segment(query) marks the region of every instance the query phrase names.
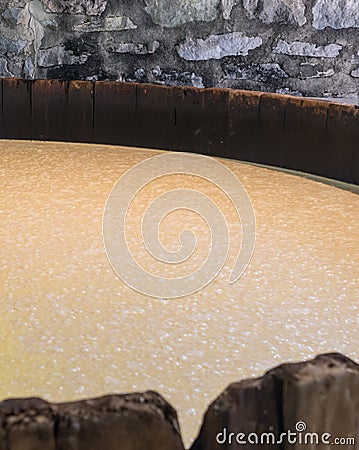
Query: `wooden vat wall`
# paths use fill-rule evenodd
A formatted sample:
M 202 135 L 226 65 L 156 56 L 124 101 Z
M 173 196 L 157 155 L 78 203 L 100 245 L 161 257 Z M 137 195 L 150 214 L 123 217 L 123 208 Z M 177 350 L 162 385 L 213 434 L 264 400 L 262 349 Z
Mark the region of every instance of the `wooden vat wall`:
M 165 87 L 147 84 L 111 82 L 7 79 L 0 79 L 1 110 L 0 115 L 0 138 L 70 141 L 76 142 L 103 143 L 193 152 L 271 165 L 306 172 L 359 185 L 359 110 L 357 106 L 266 93 L 225 89 L 201 89 L 189 87 Z

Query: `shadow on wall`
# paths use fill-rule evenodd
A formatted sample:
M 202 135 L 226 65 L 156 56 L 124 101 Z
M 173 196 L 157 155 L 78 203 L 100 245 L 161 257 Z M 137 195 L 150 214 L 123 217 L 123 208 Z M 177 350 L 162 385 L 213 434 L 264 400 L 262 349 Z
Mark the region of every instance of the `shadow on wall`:
M 140 0 L 129 2 L 120 2 L 116 0 L 20 0 L 9 0 L 0 4 L 0 77 L 10 77 L 124 81 L 147 82 L 171 86 L 224 87 L 275 92 L 302 96 L 359 98 L 359 9 L 356 0 L 213 0 Z

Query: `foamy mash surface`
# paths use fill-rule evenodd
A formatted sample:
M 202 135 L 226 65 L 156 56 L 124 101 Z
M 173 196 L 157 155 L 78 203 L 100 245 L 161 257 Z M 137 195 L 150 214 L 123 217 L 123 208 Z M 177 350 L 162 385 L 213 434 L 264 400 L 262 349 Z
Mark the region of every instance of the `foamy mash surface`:
M 157 390 L 177 409 L 185 442 L 189 444 L 197 432 L 204 409 L 229 383 L 248 377 L 257 376 L 278 363 L 310 358 L 321 352 L 339 351 L 359 361 L 358 337 L 359 333 L 358 287 L 359 195 L 303 178 L 228 160 L 221 161 L 235 173 L 249 194 L 256 216 L 256 244 L 253 257 L 244 275 L 233 286 L 227 283 L 241 240 L 241 228 L 233 206 L 218 188 L 194 176 L 173 175 L 152 183 L 141 191 L 129 209 L 128 236 L 132 251 L 145 267 L 158 273 L 168 270 L 149 259 L 140 237 L 140 218 L 154 195 L 179 186 L 202 190 L 220 204 L 229 225 L 231 246 L 226 264 L 215 280 L 197 293 L 178 299 L 158 299 L 137 293 L 123 283 L 111 268 L 104 249 L 102 233 L 102 221 L 105 203 L 114 185 L 124 172 L 143 160 L 161 152 L 110 146 L 77 144 L 0 141 L 1 169 L 1 191 L 0 356 L 0 397 L 39 396 L 52 401 L 65 401 L 110 393 Z M 211 238 L 204 220 L 183 209 L 170 215 L 162 223 L 160 234 L 163 244 L 173 251 L 178 249 L 178 233 L 190 224 L 197 233 L 198 247 L 194 255 L 178 270 L 187 274 L 207 256 Z

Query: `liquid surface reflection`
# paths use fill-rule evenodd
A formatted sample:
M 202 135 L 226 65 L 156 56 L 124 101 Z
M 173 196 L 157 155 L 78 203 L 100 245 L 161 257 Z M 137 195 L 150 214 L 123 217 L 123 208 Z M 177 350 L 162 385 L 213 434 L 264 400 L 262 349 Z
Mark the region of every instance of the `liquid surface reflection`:
M 159 391 L 177 409 L 186 445 L 193 439 L 205 408 L 230 382 L 257 375 L 277 364 L 311 357 L 320 352 L 339 351 L 354 359 L 359 360 L 357 336 L 359 331 L 358 290 L 359 197 L 355 194 L 306 179 L 232 161 L 223 161 L 237 176 L 249 194 L 256 216 L 256 245 L 253 257 L 243 276 L 233 286 L 227 283 L 241 240 L 240 226 L 232 204 L 218 189 L 195 177 L 172 176 L 152 184 L 140 192 L 129 208 L 128 239 L 131 250 L 150 271 L 168 276 L 188 274 L 194 264 L 201 264 L 209 251 L 210 235 L 203 219 L 186 210 L 168 216 L 162 223 L 159 236 L 168 250 L 178 249 L 178 233 L 189 224 L 199 237 L 194 255 L 175 268 L 150 260 L 140 239 L 140 217 L 152 196 L 174 187 L 185 186 L 205 192 L 220 203 L 229 225 L 231 241 L 228 259 L 218 276 L 205 288 L 187 297 L 171 300 L 151 298 L 133 291 L 116 276 L 107 259 L 102 240 L 102 219 L 105 203 L 114 184 L 124 172 L 143 160 L 160 152 L 97 145 L 0 141 L 1 165 L 1 221 L 0 236 L 2 241 L 0 338 L 1 376 L 0 396 L 40 396 L 53 401 L 61 401 L 116 392 L 126 392 L 150 389 Z

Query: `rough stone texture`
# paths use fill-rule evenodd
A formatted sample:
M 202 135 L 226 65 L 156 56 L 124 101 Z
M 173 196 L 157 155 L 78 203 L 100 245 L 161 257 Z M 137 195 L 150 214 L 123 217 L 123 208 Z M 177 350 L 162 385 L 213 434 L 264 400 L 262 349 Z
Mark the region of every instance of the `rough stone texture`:
M 210 405 L 205 415 L 200 433 L 191 450 L 209 450 L 251 448 L 258 448 L 262 448 L 285 449 L 315 448 L 309 446 L 311 441 L 307 441 L 307 445 L 299 443 L 300 426 L 309 433 L 317 433 L 321 438 L 324 433 L 331 433 L 331 440 L 340 437 L 351 437 L 357 440 L 359 421 L 359 366 L 349 359 L 339 354 L 318 355 L 314 360 L 305 363 L 285 364 L 269 371 L 263 377 L 232 384 Z M 281 444 L 277 443 L 281 433 L 296 432 L 296 445 L 291 445 L 285 437 Z M 231 432 L 236 434 L 243 433 L 238 439 L 244 441 L 249 445 L 241 445 L 234 439 L 230 445 L 228 436 Z M 358 448 L 354 445 L 347 445 L 342 448 L 351 449 Z M 328 448 L 322 444 L 316 448 Z M 306 438 L 302 432 L 302 440 Z M 226 429 L 226 439 L 223 433 Z M 256 442 L 257 435 L 260 440 Z
M 95 19 L 86 20 L 78 24 L 73 27 L 74 31 L 87 33 L 90 32 L 106 32 L 121 31 L 135 29 L 138 27 L 132 21 L 129 17 L 121 16 L 114 16 L 112 17 L 108 17 L 103 20 Z
M 327 70 L 320 70 L 320 66 L 319 64 L 307 63 L 302 63 L 301 66 L 300 74 L 300 78 L 305 79 L 319 78 L 328 77 L 335 75 L 335 71 L 334 70 L 330 68 Z
M 192 72 L 187 71 L 183 72 L 176 70 L 170 70 L 168 71 L 157 66 L 158 67 L 153 68 L 151 72 L 147 72 L 142 68 L 135 69 L 133 73 L 125 77 L 120 81 L 135 82 L 146 83 L 150 83 L 167 86 L 191 86 L 199 88 L 204 88 L 203 79 L 199 76 Z
M 65 47 L 60 46 L 56 46 L 51 48 L 39 51 L 38 60 L 38 65 L 42 67 L 48 67 L 64 65 L 79 64 L 84 64 L 87 60 L 90 55 L 86 54 L 75 55 L 72 50 L 66 50 Z
M 3 77 L 12 77 L 13 75 L 8 69 L 8 61 L 6 58 L 0 57 L 0 71 Z
M 20 25 L 25 26 L 28 21 L 29 17 L 28 18 L 28 13 L 25 9 L 17 7 L 10 7 L 4 11 L 3 15 L 4 23 L 9 26 L 11 27 Z
M 26 45 L 26 41 L 21 39 L 15 40 L 10 39 L 5 36 L 0 36 L 0 50 L 1 54 L 8 54 L 19 55 L 25 47 Z
M 129 1 L 109 0 L 0 0 L 0 77 L 50 78 L 90 80 L 128 80 L 161 84 L 206 87 L 214 86 L 268 91 L 315 97 L 345 97 L 359 100 L 359 89 L 357 73 L 359 65 L 358 0 L 140 0 Z M 326 27 L 324 31 L 317 30 Z
M 179 45 L 178 49 L 178 53 L 181 58 L 191 61 L 196 61 L 214 59 L 220 59 L 229 56 L 236 56 L 240 55 L 244 56 L 248 55 L 249 51 L 259 47 L 262 45 L 262 39 L 259 37 L 252 37 L 244 35 L 240 32 L 236 32 L 219 35 L 212 35 L 205 39 L 198 39 L 194 40 L 191 38 L 187 39 L 184 43 Z
M 168 0 L 145 0 L 146 6 L 145 10 L 156 24 L 166 27 L 173 27 L 181 25 L 187 22 L 200 21 L 212 21 L 217 17 L 219 0 L 173 0 L 169 2 Z
M 252 18 L 258 17 L 265 23 L 271 23 L 276 22 L 293 24 L 301 26 L 306 23 L 305 10 L 305 6 L 302 0 L 243 0 L 244 7 L 249 17 Z
M 8 400 L 0 403 L 0 446 L 0 450 L 128 450 L 183 450 L 183 445 L 180 433 L 176 412 L 161 396 L 154 392 L 145 392 L 136 394 L 114 395 L 77 402 L 60 404 L 51 404 L 39 399 L 26 399 Z
M 93 16 L 97 16 L 102 14 L 105 10 L 108 2 L 108 0 L 46 0 L 42 0 L 46 8 L 49 12 L 71 14 L 81 14 Z
M 154 41 L 146 45 L 141 43 L 140 44 L 136 43 L 119 43 L 116 45 L 110 45 L 107 50 L 114 53 L 128 53 L 137 55 L 152 54 L 157 50 L 160 45 L 158 41 Z
M 351 76 L 355 78 L 359 78 L 359 68 L 357 69 L 356 69 L 351 72 Z
M 133 394 L 118 396 L 111 396 L 79 402 L 60 405 L 57 412 L 57 445 L 56 450 L 67 450 L 71 448 L 78 450 L 137 450 L 141 449 L 156 450 L 183 450 L 182 440 L 180 435 L 176 412 L 164 399 L 154 392 L 148 392 L 143 394 Z
M 285 399 L 282 405 L 282 425 L 284 430 L 295 430 L 299 421 L 305 424 L 308 432 L 315 432 L 319 434 L 331 433 L 331 440 L 337 437 L 350 437 L 355 439 L 356 445 L 346 445 L 347 450 L 357 447 L 357 442 L 359 426 L 359 366 L 349 359 L 339 354 L 332 355 L 320 355 L 311 362 L 307 363 L 301 363 L 279 367 L 268 372 L 268 376 L 272 376 L 281 384 Z M 298 449 L 302 446 L 298 444 L 294 447 Z
M 190 72 L 181 72 L 173 70 L 169 72 L 167 72 L 158 67 L 152 70 L 152 74 L 146 82 L 150 82 L 170 86 L 192 86 L 200 88 L 204 88 L 203 80 L 202 77 Z
M 51 450 L 55 450 L 56 446 L 55 441 L 55 423 L 51 406 L 46 402 L 40 399 L 33 398 L 25 399 L 6 400 L 0 403 L 0 410 L 3 416 L 3 421 L 2 425 L 4 442 L 3 448 L 7 450 L 33 450 L 38 449 Z
M 227 83 L 229 87 L 232 83 L 236 83 L 246 82 L 248 89 L 252 89 L 252 85 L 254 82 L 259 89 L 264 90 L 266 86 L 270 85 L 274 88 L 280 89 L 280 87 L 284 79 L 288 78 L 288 74 L 277 64 L 256 64 L 248 65 L 244 64 L 238 65 L 228 64 L 223 66 L 225 80 L 223 82 L 223 86 Z
M 236 5 L 236 0 L 222 0 L 223 16 L 223 17 L 225 20 L 229 20 L 230 18 L 233 7 Z
M 322 57 L 329 58 L 333 58 L 338 56 L 343 47 L 341 45 L 331 44 L 324 46 L 318 46 L 314 44 L 310 43 L 297 41 L 290 43 L 280 40 L 277 45 L 274 49 L 274 52 L 283 54 L 300 56 L 313 57 L 319 58 Z
M 316 74 L 314 74 L 310 76 L 306 77 L 306 79 L 317 78 L 325 78 L 333 76 L 335 73 L 333 69 L 329 69 L 328 71 L 320 72 L 317 71 Z
M 355 27 L 359 27 L 359 9 L 357 0 L 317 0 L 313 8 L 313 26 L 318 29 L 322 29 L 329 27 L 337 29 L 341 29 Z

